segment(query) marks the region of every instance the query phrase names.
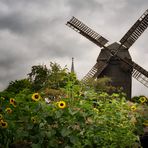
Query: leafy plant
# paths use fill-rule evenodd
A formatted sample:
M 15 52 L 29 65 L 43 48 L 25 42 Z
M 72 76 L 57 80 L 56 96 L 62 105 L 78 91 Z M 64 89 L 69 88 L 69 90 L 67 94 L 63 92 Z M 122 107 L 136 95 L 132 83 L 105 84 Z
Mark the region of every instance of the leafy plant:
M 45 71 L 48 69 L 42 69 L 44 67 L 34 67 L 37 68 L 32 75 L 33 76 L 32 83 L 37 84 L 41 79 L 42 84 L 36 85 L 41 89 L 34 89 L 26 87 L 22 91 L 21 89 L 16 93 L 5 91 L 0 93 L 0 147 L 5 148 L 16 146 L 19 147 L 45 148 L 43 147 L 56 148 L 86 148 L 90 147 L 111 148 L 136 147 L 140 146 L 139 138 L 143 133 L 143 127 L 147 126 L 147 116 L 148 110 L 146 97 L 141 99 L 137 102 L 127 101 L 125 94 L 119 91 L 119 93 L 108 94 L 105 90 L 107 79 L 99 80 L 96 82 L 89 83 L 89 85 L 85 85 L 79 82 L 75 74 L 66 72 L 65 69 L 61 69 L 58 65 L 51 63 L 51 71 Z M 51 100 L 47 103 L 43 100 L 46 98 Z M 41 73 L 37 71 L 41 68 Z M 53 95 L 54 99 L 49 98 Z M 46 75 L 46 79 L 42 77 Z

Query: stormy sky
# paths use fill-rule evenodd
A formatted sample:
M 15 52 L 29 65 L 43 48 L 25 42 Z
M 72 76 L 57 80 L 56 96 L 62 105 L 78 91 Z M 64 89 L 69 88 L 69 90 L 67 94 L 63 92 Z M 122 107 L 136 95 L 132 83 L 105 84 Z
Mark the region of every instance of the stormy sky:
M 0 90 L 4 90 L 10 81 L 25 78 L 31 70 L 31 66 L 41 64 L 45 64 L 49 66 L 50 61 L 59 63 L 63 68 L 66 64 L 70 70 L 71 62 L 71 58 L 74 57 L 75 61 L 75 71 L 80 79 L 88 72 L 95 63 L 100 50 L 100 48 L 65 25 L 68 20 L 73 16 L 77 17 L 80 20 L 107 39 L 112 43 L 121 39 L 122 37 L 148 7 L 148 0 L 0 0 Z M 148 56 L 148 32 L 147 29 L 130 49 L 133 60 L 144 68 L 148 70 L 148 64 L 147 60 Z M 148 96 L 148 89 L 138 82 L 133 79 L 133 96 L 143 94 Z

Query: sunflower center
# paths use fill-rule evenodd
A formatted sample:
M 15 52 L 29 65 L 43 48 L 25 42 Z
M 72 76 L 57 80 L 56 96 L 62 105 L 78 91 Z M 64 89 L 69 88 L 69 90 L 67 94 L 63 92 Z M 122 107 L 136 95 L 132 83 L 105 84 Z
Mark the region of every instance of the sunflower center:
M 64 106 L 63 102 L 62 104 L 61 102 L 60 106 Z
M 13 104 L 16 105 L 16 104 L 15 100 Z
M 35 98 L 38 99 L 40 97 L 37 95 L 35 95 Z
M 5 126 L 6 124 L 7 123 L 2 123 L 2 126 Z

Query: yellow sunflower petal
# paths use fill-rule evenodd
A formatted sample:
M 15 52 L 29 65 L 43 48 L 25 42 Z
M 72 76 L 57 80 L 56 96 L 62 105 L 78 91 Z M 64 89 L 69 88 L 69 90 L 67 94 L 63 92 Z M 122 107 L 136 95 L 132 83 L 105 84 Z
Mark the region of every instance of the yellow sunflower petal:
M 31 121 L 34 123 L 36 123 L 37 122 L 36 117 L 31 117 Z
M 148 120 L 146 120 L 143 124 L 143 125 L 148 126 Z
M 13 104 L 15 100 L 14 98 L 10 98 L 9 102 L 11 103 L 9 104 Z
M 39 101 L 41 98 L 39 94 L 40 93 L 34 93 L 32 96 L 32 100 L 37 101 Z
M 4 115 L 0 114 L 0 120 L 4 117 L 2 116 Z
M 139 101 L 142 103 L 146 102 L 147 101 L 146 97 L 140 97 Z
M 134 105 L 132 107 L 131 105 L 131 110 L 134 111 L 138 108 Z
M 8 113 L 12 113 L 12 109 L 11 108 L 7 108 L 4 110 Z
M 62 101 L 59 101 L 58 103 L 58 107 L 62 109 L 66 107 L 66 102 Z
M 2 122 L 0 123 L 2 128 L 7 128 L 8 127 L 8 123 L 4 121 L 0 121 Z

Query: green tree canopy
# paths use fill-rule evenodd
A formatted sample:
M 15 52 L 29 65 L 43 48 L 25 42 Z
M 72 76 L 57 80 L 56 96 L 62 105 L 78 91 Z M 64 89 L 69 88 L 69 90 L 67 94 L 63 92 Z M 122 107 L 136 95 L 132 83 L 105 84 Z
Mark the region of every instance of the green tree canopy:
M 66 67 L 62 68 L 61 67 L 60 65 L 56 63 L 50 62 L 50 71 L 48 77 L 47 84 L 46 82 L 46 87 L 54 89 L 58 89 L 65 86 L 66 82 L 66 79 L 65 79 L 68 74 L 68 69 Z
M 45 84 L 47 80 L 49 72 L 49 71 L 45 65 L 39 65 L 35 66 L 32 66 L 31 72 L 27 75 L 30 77 L 28 77 L 32 85 L 32 89 L 33 91 L 37 91 L 41 89 Z
M 28 77 L 32 85 L 33 92 L 34 91 L 38 91 L 42 89 L 48 88 L 55 89 L 60 89 L 60 88 L 65 86 L 67 81 L 66 77 L 69 73 L 67 68 L 66 67 L 62 68 L 61 67 L 60 65 L 56 63 L 50 62 L 50 68 L 47 68 L 46 65 L 41 65 L 33 66 L 30 73 L 29 72 Z
M 31 84 L 29 80 L 27 79 L 21 79 L 23 80 L 19 80 L 11 81 L 8 86 L 5 90 L 5 91 L 11 93 L 9 92 L 14 92 L 12 93 L 16 94 L 23 90 L 23 89 L 27 89 L 25 88 L 30 89 L 31 88 Z

